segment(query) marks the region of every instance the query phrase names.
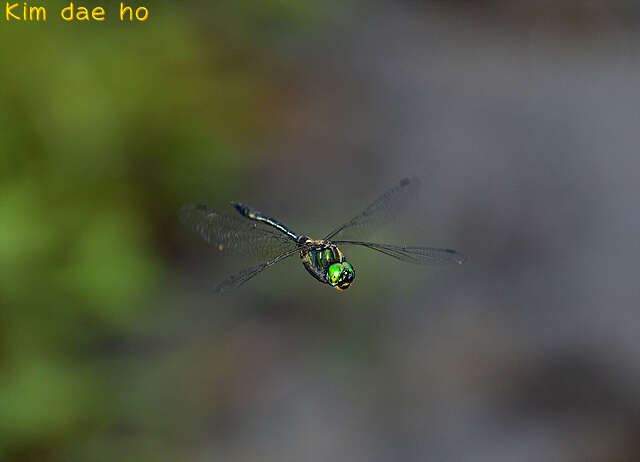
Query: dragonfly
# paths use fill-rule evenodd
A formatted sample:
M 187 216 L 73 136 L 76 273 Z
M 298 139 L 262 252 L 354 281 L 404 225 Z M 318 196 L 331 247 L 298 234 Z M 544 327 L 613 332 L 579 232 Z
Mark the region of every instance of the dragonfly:
M 410 203 L 420 185 L 420 180 L 414 177 L 404 179 L 381 195 L 352 219 L 337 227 L 323 238 L 315 240 L 306 235 L 297 233 L 277 220 L 240 202 L 230 202 L 239 215 L 234 216 L 221 213 L 203 204 L 185 204 L 178 212 L 180 221 L 198 234 L 209 244 L 224 253 L 267 257 L 264 262 L 231 275 L 219 282 L 213 290 L 217 293 L 223 293 L 242 285 L 275 264 L 292 257 L 298 255 L 309 274 L 318 281 L 340 291 L 348 289 L 355 280 L 355 269 L 346 259 L 340 247 L 357 246 L 364 247 L 401 261 L 419 265 L 463 264 L 467 258 L 456 250 L 416 246 L 406 246 L 347 239 L 351 233 L 362 237 L 370 230 L 394 220 Z

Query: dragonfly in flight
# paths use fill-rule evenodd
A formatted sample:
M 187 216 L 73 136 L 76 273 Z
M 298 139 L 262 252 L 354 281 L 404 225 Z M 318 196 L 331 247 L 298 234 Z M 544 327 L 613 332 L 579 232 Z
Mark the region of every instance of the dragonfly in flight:
M 340 291 L 348 290 L 355 278 L 355 268 L 347 261 L 340 247 L 355 246 L 365 247 L 404 262 L 421 265 L 462 264 L 466 257 L 455 250 L 416 246 L 406 246 L 345 239 L 346 234 L 355 232 L 362 234 L 369 229 L 392 220 L 405 207 L 421 182 L 417 178 L 405 178 L 400 183 L 388 190 L 352 219 L 337 227 L 323 238 L 315 240 L 306 235 L 299 234 L 277 220 L 239 202 L 230 202 L 240 216 L 222 214 L 203 204 L 185 204 L 178 213 L 181 222 L 196 232 L 208 243 L 222 252 L 260 256 L 269 255 L 268 259 L 262 263 L 231 275 L 219 282 L 214 289 L 219 294 L 240 286 L 273 265 L 298 254 L 305 268 L 315 279 Z

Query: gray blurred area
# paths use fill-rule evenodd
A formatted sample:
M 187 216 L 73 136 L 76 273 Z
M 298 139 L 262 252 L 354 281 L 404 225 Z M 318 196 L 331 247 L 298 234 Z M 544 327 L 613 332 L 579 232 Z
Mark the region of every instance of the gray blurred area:
M 234 318 L 241 303 L 252 313 L 221 336 L 198 335 L 198 354 L 227 355 L 230 369 L 224 373 L 226 414 L 215 408 L 201 411 L 213 419 L 201 429 L 202 460 L 333 460 L 614 461 L 639 459 L 640 403 L 637 260 L 640 123 L 638 31 L 640 6 L 635 2 L 484 2 L 412 2 L 364 4 L 335 18 L 306 43 L 284 40 L 277 47 L 291 80 L 278 96 L 286 102 L 276 109 L 281 122 L 267 152 L 260 152 L 248 174 L 249 191 L 241 199 L 277 216 L 295 228 L 300 223 L 323 233 L 404 175 L 417 174 L 424 178 L 424 195 L 409 225 L 399 223 L 387 240 L 456 248 L 470 256 L 465 267 L 419 270 L 355 249 L 350 254 L 359 276 L 350 292 L 338 295 L 315 284 L 299 268 L 271 270 L 287 276 L 285 280 L 265 274 L 247 284 L 237 296 L 219 301 L 203 294 L 200 308 L 188 310 L 214 330 L 219 328 L 221 311 Z M 191 384 L 210 379 L 215 372 L 200 370 Z M 236 267 L 225 264 L 220 276 Z
M 635 1 L 415 1 L 329 2 L 314 6 L 323 12 L 305 31 L 278 29 L 263 42 L 246 40 L 259 51 L 211 55 L 233 69 L 243 69 L 267 87 L 257 119 L 263 135 L 243 134 L 246 108 L 222 110 L 220 120 L 237 118 L 235 153 L 200 166 L 208 154 L 209 125 L 186 130 L 193 144 L 172 143 L 154 117 L 130 129 L 142 135 L 140 145 L 113 147 L 139 155 L 126 172 L 145 184 L 134 194 L 122 189 L 150 230 L 145 238 L 159 267 L 156 284 L 139 298 L 126 299 L 139 321 L 121 321 L 74 345 L 70 368 L 87 368 L 105 390 L 106 411 L 89 397 L 65 432 L 34 434 L 26 429 L 6 460 L 372 461 L 605 462 L 640 460 L 639 285 L 637 281 L 640 219 L 640 3 Z M 375 241 L 456 249 L 469 257 L 463 266 L 417 268 L 359 248 L 344 249 L 357 274 L 351 289 L 341 294 L 311 279 L 296 257 L 274 266 L 233 293 L 220 297 L 211 292 L 217 280 L 255 263 L 252 259 L 220 255 L 179 224 L 174 212 L 184 202 L 204 202 L 233 214 L 227 201 L 241 201 L 279 219 L 297 231 L 318 238 L 346 220 L 403 177 L 421 176 L 423 189 L 410 214 L 378 232 Z M 202 48 L 224 36 L 215 15 L 198 15 L 200 3 L 183 12 L 194 23 L 187 36 Z M 159 119 L 208 117 L 209 101 L 193 92 L 202 115 L 188 116 L 191 106 L 162 99 L 153 111 Z M 150 81 L 161 82 L 168 76 L 196 73 L 208 67 L 184 51 L 185 66 L 158 64 Z M 182 182 L 171 190 L 164 186 L 174 176 Z M 180 161 L 154 160 L 157 151 Z M 73 329 L 93 329 L 91 318 Z M 206 86 L 207 78 L 197 77 L 192 84 Z M 120 172 L 108 183 L 119 188 Z

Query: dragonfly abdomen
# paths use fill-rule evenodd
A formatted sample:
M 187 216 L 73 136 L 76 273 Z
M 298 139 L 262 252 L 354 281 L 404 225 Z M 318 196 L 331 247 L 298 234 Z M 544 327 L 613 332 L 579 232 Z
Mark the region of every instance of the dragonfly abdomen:
M 292 239 L 297 242 L 300 236 L 291 230 L 286 226 L 273 218 L 266 215 L 239 202 L 231 202 L 239 213 L 247 218 L 264 223 L 277 229 L 285 234 Z

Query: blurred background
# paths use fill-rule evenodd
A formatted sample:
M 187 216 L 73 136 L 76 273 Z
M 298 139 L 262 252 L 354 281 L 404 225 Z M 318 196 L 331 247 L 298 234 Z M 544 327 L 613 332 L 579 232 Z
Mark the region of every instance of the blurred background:
M 224 0 L 213 2 L 146 2 L 151 18 L 144 24 L 119 24 L 116 2 L 106 2 L 106 24 L 66 24 L 55 16 L 64 2 L 48 2 L 50 18 L 46 24 L 0 23 L 0 388 L 0 461 L 328 461 L 452 460 L 487 461 L 640 461 L 639 287 L 637 281 L 640 118 L 640 2 L 633 0 L 585 1 L 395 1 Z M 363 249 L 347 249 L 358 276 L 350 291 L 339 293 L 313 281 L 295 258 L 275 266 L 227 297 L 216 297 L 211 291 L 218 279 L 255 263 L 251 258 L 220 256 L 177 222 L 176 211 L 184 202 L 203 202 L 224 211 L 230 200 L 241 200 L 316 238 L 355 214 L 400 178 L 416 174 L 424 178 L 421 196 L 409 215 L 381 232 L 377 240 L 457 249 L 469 256 L 469 263 L 451 268 L 415 268 Z

